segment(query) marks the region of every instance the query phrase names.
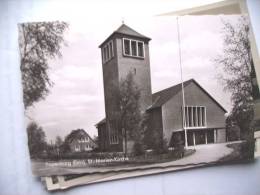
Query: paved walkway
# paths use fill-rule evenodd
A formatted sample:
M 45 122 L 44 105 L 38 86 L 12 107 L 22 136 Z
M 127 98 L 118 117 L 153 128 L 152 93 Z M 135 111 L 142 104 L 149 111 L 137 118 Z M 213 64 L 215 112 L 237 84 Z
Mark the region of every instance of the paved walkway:
M 194 164 L 201 163 L 208 163 L 216 161 L 227 155 L 232 154 L 230 153 L 234 150 L 232 148 L 228 148 L 227 145 L 227 144 L 231 144 L 229 143 L 218 143 L 220 144 L 215 144 L 201 145 L 195 146 L 196 152 L 193 154 L 184 158 L 170 162 L 164 163 L 162 164 L 166 166 L 177 165 L 189 164 L 194 163 Z M 191 149 L 194 147 L 190 147 Z

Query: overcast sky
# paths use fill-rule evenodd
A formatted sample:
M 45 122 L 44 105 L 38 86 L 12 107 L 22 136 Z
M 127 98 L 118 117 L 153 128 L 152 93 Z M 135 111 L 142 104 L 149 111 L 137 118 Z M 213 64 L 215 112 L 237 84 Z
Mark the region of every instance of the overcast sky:
M 122 24 L 122 19 L 126 25 L 151 38 L 150 45 L 150 59 L 151 69 L 152 91 L 155 92 L 181 82 L 180 72 L 176 22 L 176 17 L 122 17 L 118 16 L 108 17 L 105 16 L 94 19 L 88 18 L 77 18 L 69 20 L 70 26 L 65 35 L 65 39 L 68 45 L 61 50 L 63 57 L 61 58 L 49 61 L 50 71 L 50 78 L 55 84 L 50 93 L 45 100 L 35 104 L 35 106 L 29 109 L 27 114 L 39 124 L 44 129 L 48 141 L 54 140 L 57 135 L 64 137 L 73 129 L 82 128 L 86 130 L 91 136 L 97 135 L 97 131 L 94 125 L 105 117 L 103 86 L 101 58 L 101 53 L 98 45 L 102 42 L 115 30 Z M 223 40 L 221 32 L 222 26 L 221 19 L 227 19 L 233 22 L 236 21 L 237 16 L 186 16 L 179 18 L 181 41 L 181 45 L 183 72 L 184 81 L 193 77 L 196 80 L 219 102 L 228 110 L 230 109 L 230 98 L 228 94 L 224 92 L 222 87 L 216 78 L 216 68 L 212 61 L 216 56 L 222 52 Z

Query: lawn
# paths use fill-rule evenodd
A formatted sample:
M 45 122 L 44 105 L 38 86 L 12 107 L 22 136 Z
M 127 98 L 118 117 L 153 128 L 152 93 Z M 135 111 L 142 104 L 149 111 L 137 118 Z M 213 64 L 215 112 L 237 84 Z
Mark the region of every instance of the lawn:
M 221 158 L 219 161 L 224 162 L 228 162 L 243 161 L 253 159 L 252 151 L 251 147 L 249 143 L 245 141 L 246 142 L 239 143 L 235 143 L 229 144 L 226 146 L 233 149 L 232 153 Z

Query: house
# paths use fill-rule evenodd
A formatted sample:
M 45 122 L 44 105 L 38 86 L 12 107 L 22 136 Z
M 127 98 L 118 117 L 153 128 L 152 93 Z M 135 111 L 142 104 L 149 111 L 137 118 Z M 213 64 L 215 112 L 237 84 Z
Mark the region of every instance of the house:
M 78 129 L 76 130 L 72 130 L 72 131 L 65 139 L 65 141 L 69 146 L 71 152 L 80 152 L 89 151 L 94 150 L 92 149 L 96 147 L 96 144 L 86 131 L 85 131 L 82 129 Z
M 149 129 L 152 131 L 157 131 L 159 136 L 158 139 L 166 139 L 168 147 L 173 147 L 177 139 L 181 138 L 186 146 L 192 146 L 202 144 L 208 144 L 226 141 L 225 118 L 226 110 L 201 86 L 193 79 L 186 81 L 182 84 L 178 84 L 167 89 L 152 94 L 151 89 L 150 63 L 149 54 L 149 42 L 151 39 L 137 32 L 126 25 L 123 24 L 115 31 L 100 45 L 102 57 L 103 78 L 104 86 L 105 109 L 106 117 L 95 125 L 98 129 L 99 145 L 100 151 L 118 151 L 122 152 L 124 149 L 123 131 L 112 125 L 113 113 L 120 109 L 118 105 L 112 89 L 119 86 L 119 81 L 125 77 L 130 71 L 133 73 L 135 83 L 141 91 L 140 100 L 141 111 L 149 114 Z M 127 141 L 128 149 L 133 147 L 133 142 Z M 182 88 L 185 94 L 183 103 Z

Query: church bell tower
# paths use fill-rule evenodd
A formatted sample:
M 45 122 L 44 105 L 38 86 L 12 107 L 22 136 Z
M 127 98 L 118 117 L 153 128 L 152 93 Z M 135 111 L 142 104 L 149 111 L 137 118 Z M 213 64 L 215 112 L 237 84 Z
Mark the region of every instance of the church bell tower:
M 151 39 L 137 32 L 126 25 L 123 24 L 115 31 L 100 45 L 102 57 L 103 80 L 104 88 L 105 103 L 106 117 L 106 130 L 108 133 L 109 140 L 107 144 L 111 151 L 122 151 L 123 143 L 119 135 L 123 132 L 119 132 L 113 127 L 109 124 L 109 120 L 112 116 L 114 112 L 118 109 L 118 105 L 113 92 L 113 87 L 119 87 L 119 82 L 125 78 L 129 72 L 132 72 L 134 80 L 141 92 L 140 97 L 140 106 L 142 113 L 152 104 L 151 83 L 150 69 L 149 48 L 149 42 Z

